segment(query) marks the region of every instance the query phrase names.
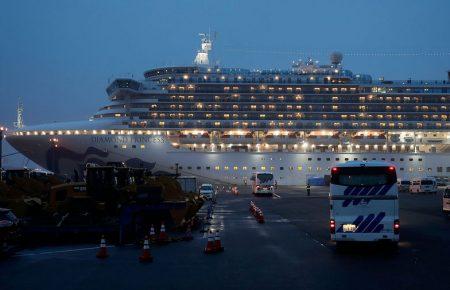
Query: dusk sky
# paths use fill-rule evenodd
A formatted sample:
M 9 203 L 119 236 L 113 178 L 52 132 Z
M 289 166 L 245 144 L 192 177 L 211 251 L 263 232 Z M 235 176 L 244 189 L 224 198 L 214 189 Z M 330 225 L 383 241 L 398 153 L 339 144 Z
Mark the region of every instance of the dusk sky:
M 144 70 L 163 65 L 190 65 L 199 46 L 198 32 L 217 31 L 217 39 L 214 44 L 214 57 L 223 66 L 251 68 L 289 68 L 292 61 L 312 54 L 322 63 L 328 63 L 328 54 L 336 49 L 348 55 L 344 58 L 344 66 L 356 72 L 368 73 L 377 78 L 381 76 L 390 79 L 446 79 L 446 71 L 450 69 L 450 1 L 446 0 L 357 0 L 345 0 L 233 1 L 149 1 L 88 0 L 66 1 L 31 1 L 2 1 L 0 23 L 0 97 L 1 105 L 0 124 L 11 126 L 16 116 L 17 96 L 22 96 L 25 105 L 24 122 L 29 124 L 86 119 L 107 102 L 105 88 L 111 78 L 132 74 L 140 80 Z M 432 53 L 440 56 L 403 56 L 404 53 Z M 376 56 L 349 56 L 354 52 L 364 54 L 376 53 Z M 383 56 L 387 52 L 396 56 Z

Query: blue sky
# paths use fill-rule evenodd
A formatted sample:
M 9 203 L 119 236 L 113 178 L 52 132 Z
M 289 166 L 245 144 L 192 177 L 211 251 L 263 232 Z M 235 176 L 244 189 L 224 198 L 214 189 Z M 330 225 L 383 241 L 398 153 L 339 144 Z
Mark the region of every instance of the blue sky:
M 14 120 L 17 96 L 22 96 L 25 104 L 25 123 L 29 124 L 82 119 L 86 119 L 107 102 L 105 88 L 109 78 L 130 74 L 140 79 L 144 70 L 161 65 L 190 65 L 199 44 L 198 33 L 210 29 L 218 32 L 214 55 L 223 66 L 236 66 L 250 68 L 288 68 L 292 60 L 302 57 L 301 53 L 315 53 L 322 63 L 328 62 L 328 53 L 334 50 L 369 53 L 439 52 L 445 55 L 428 57 L 346 56 L 343 64 L 354 71 L 395 79 L 445 79 L 450 66 L 450 0 L 416 0 L 335 0 L 258 1 L 230 0 L 214 1 L 198 0 L 175 1 L 61 0 L 22 1 L 24 0 L 2 1 L 0 24 L 0 124 L 11 125 Z

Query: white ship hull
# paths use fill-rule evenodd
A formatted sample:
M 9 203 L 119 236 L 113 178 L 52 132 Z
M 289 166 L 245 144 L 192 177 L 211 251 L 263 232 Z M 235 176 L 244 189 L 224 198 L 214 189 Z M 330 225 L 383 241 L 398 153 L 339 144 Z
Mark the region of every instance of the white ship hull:
M 447 169 L 450 162 L 450 154 L 445 153 L 338 153 L 256 152 L 207 152 L 200 149 L 196 150 L 178 149 L 172 146 L 171 142 L 163 135 L 130 135 L 126 134 L 106 135 L 68 135 L 56 136 L 42 135 L 19 136 L 9 135 L 6 139 L 11 145 L 30 159 L 45 168 L 56 173 L 72 176 L 75 170 L 81 173 L 86 163 L 106 164 L 108 162 L 126 162 L 129 166 L 150 168 L 154 172 L 160 171 L 174 173 L 178 164 L 179 173 L 185 175 L 193 175 L 217 181 L 240 184 L 247 182 L 253 171 L 272 171 L 279 185 L 304 185 L 310 177 L 323 177 L 329 174 L 331 167 L 338 163 L 355 160 L 368 160 L 387 161 L 396 166 L 399 179 L 409 179 L 424 176 L 448 175 Z

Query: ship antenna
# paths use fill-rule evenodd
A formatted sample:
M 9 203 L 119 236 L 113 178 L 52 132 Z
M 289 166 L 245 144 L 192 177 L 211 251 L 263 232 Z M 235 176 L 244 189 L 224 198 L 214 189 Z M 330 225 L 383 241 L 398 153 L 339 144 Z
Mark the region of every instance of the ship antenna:
M 17 112 L 17 120 L 18 121 L 14 122 L 14 126 L 19 129 L 23 128 L 24 124 L 23 123 L 23 111 L 24 111 L 22 99 L 19 95 L 18 99 Z

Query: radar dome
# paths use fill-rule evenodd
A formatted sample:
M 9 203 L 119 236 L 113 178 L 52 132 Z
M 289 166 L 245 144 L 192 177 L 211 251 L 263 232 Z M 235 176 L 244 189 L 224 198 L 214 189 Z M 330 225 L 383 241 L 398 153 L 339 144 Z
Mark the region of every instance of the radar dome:
M 343 54 L 339 52 L 333 52 L 330 56 L 331 63 L 334 65 L 337 65 L 341 64 L 341 63 L 343 59 Z

